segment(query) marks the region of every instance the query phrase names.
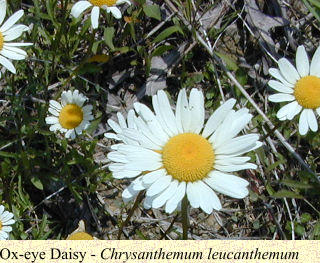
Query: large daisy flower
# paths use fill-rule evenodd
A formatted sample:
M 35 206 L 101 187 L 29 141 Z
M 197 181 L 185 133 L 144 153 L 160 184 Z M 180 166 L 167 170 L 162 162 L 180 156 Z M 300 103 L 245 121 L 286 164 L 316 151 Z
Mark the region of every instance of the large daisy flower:
M 8 59 L 15 60 L 22 60 L 26 58 L 27 54 L 26 52 L 18 47 L 25 46 L 29 46 L 33 43 L 21 43 L 9 42 L 21 36 L 21 34 L 29 29 L 27 26 L 20 24 L 15 25 L 16 22 L 23 16 L 24 12 L 23 10 L 19 10 L 9 17 L 6 22 L 2 24 L 4 20 L 6 13 L 6 5 L 7 5 L 5 0 L 0 0 L 0 26 L 1 24 L 0 31 L 0 63 L 7 69 L 11 72 L 15 74 L 16 70 L 12 62 Z
M 228 195 L 234 198 L 245 198 L 248 194 L 248 182 L 233 173 L 245 169 L 255 169 L 256 165 L 248 162 L 251 158 L 240 156 L 261 146 L 258 140 L 259 134 L 244 135 L 236 137 L 239 132 L 251 121 L 252 116 L 246 108 L 236 111 L 232 109 L 236 101 L 232 98 L 222 104 L 211 116 L 204 125 L 205 119 L 204 100 L 202 92 L 195 89 L 191 90 L 189 101 L 188 100 L 185 88 L 179 92 L 175 114 L 174 114 L 164 91 L 160 91 L 151 98 L 155 114 L 146 106 L 140 103 L 134 103 L 134 110 L 128 111 L 127 122 L 122 115 L 118 113 L 118 123 L 110 119 L 108 123 L 115 133 L 106 133 L 105 137 L 119 140 L 122 142 L 112 146 L 113 151 L 106 156 L 115 163 L 108 165 L 115 178 L 135 178 L 130 185 L 122 194 L 124 201 L 132 200 L 141 190 L 146 190 L 146 197 L 144 201 L 144 208 L 158 208 L 165 205 L 166 212 L 171 213 L 181 204 L 181 200 L 186 195 L 192 207 L 201 209 L 207 213 L 221 209 L 221 204 L 216 192 Z
M 71 90 L 62 92 L 61 99 L 61 103 L 51 99 L 48 111 L 53 115 L 45 118 L 47 124 L 51 125 L 49 129 L 52 131 L 59 131 L 66 134 L 64 137 L 74 139 L 77 133 L 79 136 L 82 132 L 82 131 L 88 128 L 92 119 L 93 121 L 92 109 L 92 105 L 83 106 L 85 102 L 88 98 L 83 95 L 77 90 L 73 91 L 69 91 Z
M 0 205 L 0 240 L 3 240 L 8 239 L 9 235 L 9 234 L 12 230 L 12 228 L 10 225 L 14 224 L 16 220 L 12 219 L 14 215 L 11 213 L 5 210 L 3 205 Z
M 117 6 L 123 3 L 128 3 L 130 6 L 131 2 L 128 0 L 91 0 L 85 1 L 87 0 L 84 1 L 79 1 L 73 5 L 73 6 L 71 10 L 71 14 L 76 18 L 80 16 L 80 14 L 90 7 L 92 7 L 91 16 L 91 22 L 92 26 L 94 29 L 98 28 L 99 22 L 98 23 L 99 18 L 100 8 L 106 10 L 108 14 L 110 11 L 116 19 L 120 19 L 122 16 L 121 12 Z
M 271 75 L 278 80 L 269 80 L 268 85 L 279 93 L 269 96 L 269 100 L 273 102 L 290 102 L 281 108 L 277 113 L 277 117 L 281 120 L 291 120 L 301 112 L 299 120 L 299 134 L 304 135 L 308 132 L 309 128 L 314 132 L 318 130 L 318 125 L 315 113 L 315 110 L 319 116 L 320 114 L 320 47 L 318 47 L 312 59 L 311 64 L 309 64 L 309 59 L 304 46 L 299 46 L 296 55 L 296 69 L 286 58 L 281 58 L 278 62 L 279 69 L 273 68 L 269 70 L 270 75 Z

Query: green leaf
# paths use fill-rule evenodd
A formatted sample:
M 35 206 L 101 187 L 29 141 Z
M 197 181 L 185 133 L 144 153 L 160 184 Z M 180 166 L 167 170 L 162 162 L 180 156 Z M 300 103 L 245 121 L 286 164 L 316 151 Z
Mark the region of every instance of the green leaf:
M 304 197 L 294 192 L 287 190 L 280 190 L 280 191 L 273 193 L 271 196 L 275 198 L 290 198 L 303 199 Z
M 161 21 L 161 16 L 160 7 L 157 5 L 148 5 L 144 4 L 143 6 L 143 10 L 146 16 L 157 19 L 157 20 Z
M 300 236 L 303 236 L 305 232 L 305 228 L 301 225 L 297 224 L 295 227 L 295 233 Z
M 43 185 L 39 178 L 35 176 L 33 176 L 32 178 L 31 176 L 31 181 L 32 183 L 37 189 L 42 190 L 43 190 Z
M 301 189 L 308 189 L 312 188 L 312 186 L 308 184 L 293 180 L 289 179 L 284 179 L 280 181 L 280 183 L 290 187 Z
M 104 34 L 104 40 L 107 46 L 112 50 L 116 49 L 115 48 L 113 43 L 113 39 L 115 31 L 114 27 L 107 27 L 106 29 L 105 27 Z
M 229 70 L 236 71 L 237 71 L 239 67 L 238 66 L 236 62 L 237 61 L 233 61 L 235 60 L 229 56 L 229 55 L 218 52 L 216 52 L 216 55 L 220 57 L 226 64 L 226 66 Z
M 167 38 L 174 33 L 178 32 L 182 34 L 183 36 L 184 34 L 180 26 L 174 25 L 176 26 L 172 26 L 162 31 L 152 42 L 155 43 L 159 42 Z
M 174 46 L 170 45 L 163 45 L 159 46 L 153 51 L 151 55 L 152 57 L 156 56 L 160 56 L 165 53 L 165 52 L 174 48 Z
M 312 220 L 312 218 L 310 214 L 308 213 L 303 213 L 301 216 L 301 223 L 307 223 Z
M 320 237 L 320 220 L 318 220 L 314 227 L 313 232 L 313 237 L 317 239 L 319 239 Z
M 264 171 L 267 173 L 268 173 L 273 170 L 278 166 L 281 164 L 285 163 L 285 160 L 280 160 L 278 161 L 273 163 L 272 165 L 268 166 L 268 168 Z
M 17 158 L 17 154 L 3 151 L 0 151 L 0 156 L 4 157 L 13 158 Z

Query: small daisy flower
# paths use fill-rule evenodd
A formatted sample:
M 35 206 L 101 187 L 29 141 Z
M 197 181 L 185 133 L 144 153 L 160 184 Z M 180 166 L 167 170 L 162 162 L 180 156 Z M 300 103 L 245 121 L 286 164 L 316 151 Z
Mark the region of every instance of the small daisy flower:
M 311 64 L 309 64 L 309 59 L 304 46 L 299 46 L 296 55 L 296 68 L 285 58 L 281 58 L 278 62 L 279 69 L 274 68 L 270 68 L 268 73 L 278 80 L 271 80 L 267 83 L 271 88 L 279 92 L 279 93 L 269 96 L 269 100 L 273 102 L 291 102 L 284 106 L 277 112 L 277 116 L 281 121 L 286 120 L 291 120 L 301 112 L 299 120 L 299 133 L 304 136 L 309 130 L 316 132 L 318 129 L 318 125 L 315 112 L 320 116 L 320 47 L 318 47 L 312 59 Z
M 11 213 L 5 210 L 3 205 L 0 205 L 0 240 L 3 240 L 8 239 L 9 235 L 9 234 L 12 230 L 12 228 L 10 225 L 14 224 L 16 220 L 12 219 L 14 215 Z
M 1 24 L 0 31 L 0 63 L 7 69 L 11 72 L 15 74 L 16 70 L 12 62 L 8 59 L 15 60 L 24 60 L 28 54 L 26 52 L 18 47 L 25 46 L 29 46 L 33 43 L 21 43 L 9 42 L 16 39 L 21 36 L 23 32 L 27 31 L 29 29 L 27 26 L 20 24 L 15 25 L 16 22 L 23 16 L 24 12 L 23 10 L 19 10 L 9 17 L 6 22 L 2 24 L 4 20 L 6 13 L 6 5 L 7 5 L 5 0 L 0 0 L 0 26 Z
M 48 116 L 45 120 L 47 124 L 51 125 L 49 129 L 54 132 L 59 131 L 66 134 L 64 137 L 74 139 L 77 133 L 79 136 L 82 132 L 82 131 L 88 128 L 92 119 L 93 121 L 92 109 L 92 105 L 83 106 L 85 102 L 88 98 L 83 95 L 77 90 L 72 92 L 71 90 L 62 92 L 61 99 L 61 103 L 51 99 L 48 111 L 54 116 Z
M 80 220 L 78 226 L 78 228 L 70 234 L 67 238 L 67 240 L 96 240 L 98 239 L 94 237 L 87 233 L 85 228 L 85 224 L 83 220 Z
M 98 28 L 99 22 L 98 23 L 99 18 L 100 8 L 106 10 L 108 14 L 110 11 L 116 19 L 120 19 L 122 16 L 121 12 L 117 6 L 115 5 L 119 5 L 125 3 L 131 4 L 132 3 L 128 0 L 89 0 L 87 1 L 79 1 L 75 3 L 71 10 L 71 14 L 76 18 L 80 16 L 80 14 L 90 7 L 92 7 L 91 16 L 91 22 L 92 26 L 94 29 Z
M 144 208 L 158 208 L 165 206 L 166 213 L 171 213 L 179 207 L 185 195 L 193 208 L 201 208 L 205 213 L 210 213 L 214 210 L 220 210 L 222 206 L 216 192 L 240 199 L 248 195 L 248 182 L 233 173 L 237 171 L 247 169 L 255 169 L 256 165 L 248 162 L 251 158 L 240 156 L 261 146 L 258 134 L 236 136 L 250 121 L 252 116 L 246 108 L 236 111 L 232 109 L 236 102 L 234 99 L 229 99 L 218 108 L 205 123 L 205 114 L 203 93 L 195 88 L 191 90 L 189 101 L 188 101 L 185 88 L 179 92 L 176 109 L 174 114 L 164 91 L 160 90 L 152 99 L 154 113 L 146 106 L 140 103 L 134 103 L 134 110 L 128 112 L 127 120 L 118 112 L 118 124 L 109 118 L 108 123 L 115 133 L 105 133 L 106 137 L 121 141 L 121 143 L 112 146 L 113 151 L 106 156 L 114 162 L 108 166 L 114 177 L 118 179 L 127 178 L 135 178 L 122 195 L 125 202 L 132 200 L 142 190 L 146 190 L 146 197 L 144 201 Z

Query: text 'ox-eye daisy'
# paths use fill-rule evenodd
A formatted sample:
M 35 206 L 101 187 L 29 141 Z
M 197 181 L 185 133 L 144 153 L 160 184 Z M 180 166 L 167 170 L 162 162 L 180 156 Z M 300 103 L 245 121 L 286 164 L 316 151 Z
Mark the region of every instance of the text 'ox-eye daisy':
M 9 226 L 15 223 L 15 221 L 13 218 L 14 215 L 11 213 L 5 210 L 3 205 L 0 205 L 0 240 L 4 240 L 9 238 L 9 234 L 12 230 L 12 228 L 13 227 Z
M 269 96 L 269 100 L 273 102 L 290 102 L 281 108 L 277 113 L 277 117 L 281 120 L 291 120 L 301 112 L 299 120 L 299 134 L 304 135 L 308 132 L 309 128 L 314 132 L 318 130 L 318 123 L 314 112 L 316 111 L 319 116 L 320 114 L 320 47 L 318 47 L 312 59 L 311 64 L 309 64 L 308 56 L 305 50 L 304 46 L 299 46 L 296 55 L 296 69 L 286 58 L 281 58 L 278 62 L 279 69 L 273 68 L 269 70 L 270 75 L 271 75 L 278 80 L 269 80 L 268 85 L 279 93 Z
M 82 131 L 88 128 L 92 119 L 93 121 L 92 109 L 92 105 L 83 106 L 87 98 L 76 90 L 72 92 L 71 90 L 62 92 L 61 99 L 61 103 L 51 99 L 48 111 L 53 115 L 45 118 L 47 124 L 51 125 L 50 128 L 51 131 L 59 131 L 66 134 L 64 137 L 74 139 L 77 133 L 79 136 L 82 132 Z
M 165 205 L 166 212 L 170 213 L 177 209 L 185 195 L 193 208 L 200 208 L 207 213 L 211 213 L 213 209 L 221 210 L 221 204 L 216 192 L 228 195 L 234 198 L 243 198 L 248 195 L 247 181 L 233 174 L 234 172 L 245 169 L 255 169 L 256 165 L 248 162 L 251 158 L 240 156 L 261 146 L 258 134 L 252 134 L 237 136 L 251 120 L 252 116 L 245 107 L 237 111 L 232 109 L 236 101 L 232 98 L 222 104 L 211 116 L 204 125 L 205 119 L 204 100 L 202 92 L 195 89 L 191 90 L 189 102 L 184 88 L 179 92 L 175 114 L 174 114 L 164 91 L 159 91 L 152 99 L 154 113 L 146 106 L 140 103 L 134 103 L 134 110 L 128 112 L 127 120 L 118 112 L 118 123 L 110 119 L 108 123 L 115 133 L 105 133 L 106 137 L 122 141 L 112 146 L 113 151 L 108 154 L 108 158 L 113 162 L 109 167 L 115 178 L 135 178 L 130 185 L 122 194 L 124 201 L 128 201 L 134 198 L 142 190 L 146 190 L 146 197 L 144 201 L 144 208 L 158 208 Z
M 113 16 L 117 19 L 120 19 L 122 16 L 121 12 L 117 6 L 118 5 L 125 3 L 131 4 L 132 3 L 128 0 L 90 0 L 86 1 L 79 1 L 75 3 L 71 10 L 71 14 L 76 18 L 80 16 L 80 14 L 90 7 L 92 7 L 91 16 L 91 22 L 92 26 L 94 29 L 98 28 L 99 23 L 98 19 L 99 21 L 100 8 L 106 10 L 108 14 L 109 13 L 111 12 Z
M 20 10 L 16 12 L 11 16 L 9 18 L 6 22 L 2 24 L 4 20 L 6 13 L 6 7 L 7 5 L 5 0 L 0 0 L 0 23 L 1 27 L 0 28 L 0 63 L 7 69 L 11 72 L 15 74 L 16 70 L 12 62 L 8 59 L 15 60 L 22 60 L 26 58 L 27 54 L 26 52 L 18 47 L 25 46 L 29 46 L 33 43 L 21 43 L 9 42 L 16 39 L 21 36 L 23 32 L 27 31 L 29 29 L 27 26 L 20 24 L 14 25 L 23 15 L 24 11 Z

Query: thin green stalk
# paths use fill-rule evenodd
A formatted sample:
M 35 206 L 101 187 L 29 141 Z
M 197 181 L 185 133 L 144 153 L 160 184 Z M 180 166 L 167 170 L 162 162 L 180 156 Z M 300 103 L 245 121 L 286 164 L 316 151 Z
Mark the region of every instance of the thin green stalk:
M 143 192 L 145 191 L 140 191 L 137 197 L 136 198 L 135 202 L 133 206 L 130 210 L 126 219 L 121 225 L 119 229 L 119 230 L 118 234 L 117 239 L 120 239 L 123 231 L 123 229 L 129 222 L 135 210 L 138 206 L 140 202 L 141 202 L 143 197 Z
M 188 238 L 189 219 L 188 216 L 188 201 L 187 196 L 185 196 L 182 201 L 181 210 L 182 220 L 183 236 L 183 240 L 187 240 Z

